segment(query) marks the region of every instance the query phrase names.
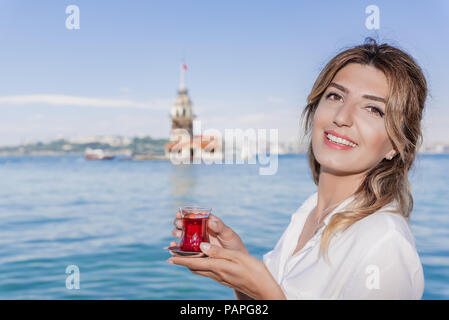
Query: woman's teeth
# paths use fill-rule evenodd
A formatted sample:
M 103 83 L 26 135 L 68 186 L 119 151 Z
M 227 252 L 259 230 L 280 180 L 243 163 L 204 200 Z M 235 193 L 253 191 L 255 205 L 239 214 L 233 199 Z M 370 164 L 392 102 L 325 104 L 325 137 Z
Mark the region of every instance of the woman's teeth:
M 355 148 L 356 144 L 352 143 L 347 140 L 337 137 L 334 136 L 330 134 L 326 134 L 327 138 L 331 141 L 335 143 L 341 144 L 343 145 L 347 145 Z

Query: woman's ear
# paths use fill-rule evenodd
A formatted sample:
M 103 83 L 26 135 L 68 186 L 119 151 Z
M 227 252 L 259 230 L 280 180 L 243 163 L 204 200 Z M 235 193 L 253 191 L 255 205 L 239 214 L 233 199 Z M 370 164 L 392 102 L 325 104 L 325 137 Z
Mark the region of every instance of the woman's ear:
M 396 154 L 397 152 L 394 150 L 392 150 L 386 154 L 385 159 L 389 160 L 393 160 L 392 159 Z

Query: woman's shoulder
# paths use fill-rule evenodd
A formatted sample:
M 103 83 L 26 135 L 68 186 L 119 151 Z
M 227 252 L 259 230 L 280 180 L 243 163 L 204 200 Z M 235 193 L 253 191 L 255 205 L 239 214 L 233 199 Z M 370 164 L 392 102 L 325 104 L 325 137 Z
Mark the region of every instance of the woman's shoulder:
M 366 217 L 353 224 L 352 233 L 355 238 L 366 243 L 378 243 L 383 239 L 392 238 L 399 239 L 402 244 L 408 243 L 410 246 L 415 247 L 415 242 L 408 222 L 406 218 L 400 214 L 398 207 L 397 202 L 392 202 Z
M 385 292 L 385 294 L 400 297 L 408 297 L 410 293 L 413 293 L 413 298 L 419 298 L 422 294 L 424 283 L 422 266 L 412 233 L 407 220 L 397 210 L 398 206 L 395 204 L 391 204 L 360 220 L 352 225 L 353 229 L 349 232 L 347 236 L 343 241 L 344 245 L 350 252 L 345 255 L 345 258 L 351 261 L 358 261 L 355 265 L 354 273 L 359 275 L 354 281 L 361 281 L 366 279 L 368 270 L 372 267 L 376 267 L 384 284 L 382 289 L 379 293 Z M 410 290 L 407 294 L 400 290 Z

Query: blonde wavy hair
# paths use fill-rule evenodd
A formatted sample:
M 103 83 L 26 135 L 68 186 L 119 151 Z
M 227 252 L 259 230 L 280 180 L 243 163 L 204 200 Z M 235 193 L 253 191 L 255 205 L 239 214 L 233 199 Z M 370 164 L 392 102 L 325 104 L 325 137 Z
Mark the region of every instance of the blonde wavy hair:
M 418 150 L 422 143 L 421 123 L 427 92 L 427 85 L 425 77 L 421 69 L 410 55 L 399 49 L 387 44 L 378 45 L 374 39 L 368 37 L 363 44 L 350 48 L 338 54 L 328 62 L 317 78 L 307 99 L 307 105 L 300 116 L 304 124 L 304 137 L 309 137 L 308 152 L 308 160 L 314 182 L 317 186 L 319 182 L 320 165 L 315 158 L 312 147 L 311 135 L 314 115 L 323 93 L 339 70 L 351 63 L 373 66 L 384 73 L 389 85 L 389 93 L 386 106 L 385 121 L 385 129 L 396 152 L 392 160 L 384 159 L 368 172 L 354 195 L 354 199 L 349 210 L 333 215 L 322 234 L 320 245 L 320 254 L 327 253 L 331 238 L 335 233 L 345 230 L 353 224 L 375 212 L 392 201 L 396 200 L 398 205 L 397 213 L 403 216 L 408 222 L 413 206 L 413 198 L 408 177 L 408 173 L 415 159 Z

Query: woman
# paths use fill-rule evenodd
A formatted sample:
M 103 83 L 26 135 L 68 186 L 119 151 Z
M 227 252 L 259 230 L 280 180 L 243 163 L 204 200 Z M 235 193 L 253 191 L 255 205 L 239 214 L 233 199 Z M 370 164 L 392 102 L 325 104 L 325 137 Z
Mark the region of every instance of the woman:
M 365 44 L 348 49 L 338 54 L 326 65 L 315 82 L 302 115 L 305 120 L 305 133 L 310 139 L 308 157 L 313 179 L 318 188 L 292 216 L 290 223 L 273 250 L 263 257 L 263 263 L 251 256 L 237 234 L 216 217 L 212 216 L 209 223 L 211 238 L 210 244 L 202 243 L 202 249 L 210 258 L 192 258 L 171 257 L 168 262 L 186 266 L 194 273 L 208 277 L 234 289 L 239 299 L 421 299 L 424 283 L 422 267 L 408 223 L 413 206 L 413 201 L 408 175 L 422 140 L 421 122 L 427 91 L 426 80 L 420 68 L 409 54 L 387 44 L 378 45 L 373 39 L 368 39 Z M 178 239 L 180 235 L 180 214 L 176 214 L 174 234 Z

